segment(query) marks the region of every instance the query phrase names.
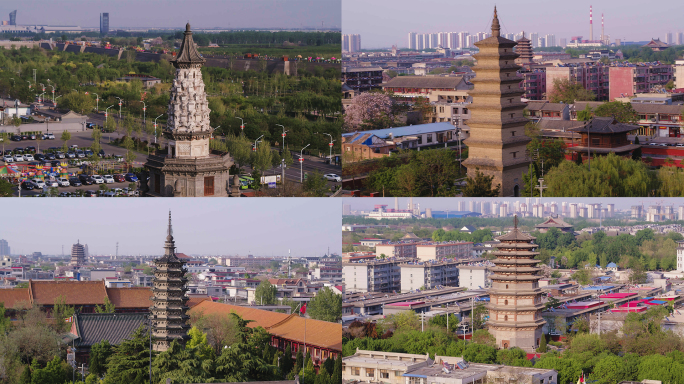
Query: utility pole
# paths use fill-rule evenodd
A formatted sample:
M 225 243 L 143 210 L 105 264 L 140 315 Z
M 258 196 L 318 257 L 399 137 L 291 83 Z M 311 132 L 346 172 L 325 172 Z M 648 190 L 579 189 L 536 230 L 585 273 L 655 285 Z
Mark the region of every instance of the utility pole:
M 36 82 L 36 70 L 38 70 L 34 68 L 33 71 L 33 75 L 34 85 Z
M 541 178 L 539 180 L 538 178 L 539 186 L 534 187 L 540 191 L 540 203 L 541 205 L 541 200 L 543 197 L 543 190 L 547 188 L 548 187 L 543 185 L 544 180 L 545 179 Z
M 119 247 L 119 243 L 117 240 L 116 245 L 116 250 L 115 259 L 118 259 L 118 251 Z
M 288 278 L 291 278 L 291 251 L 292 250 L 288 249 L 288 258 L 287 262 L 288 266 Z

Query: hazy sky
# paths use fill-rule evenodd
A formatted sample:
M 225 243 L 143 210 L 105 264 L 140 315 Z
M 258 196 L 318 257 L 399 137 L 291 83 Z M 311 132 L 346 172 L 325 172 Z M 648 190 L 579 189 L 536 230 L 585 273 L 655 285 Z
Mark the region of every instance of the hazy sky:
M 642 201 L 645 206 L 658 204 L 665 205 L 673 205 L 677 207 L 684 204 L 684 198 L 590 198 L 543 198 L 541 203 L 554 202 L 560 205 L 564 201 L 571 203 L 590 203 L 615 204 L 615 209 L 628 209 L 633 205 L 642 205 Z M 431 207 L 433 211 L 458 210 L 458 201 L 465 200 L 467 211 L 469 198 L 413 198 L 413 204 L 420 204 L 421 211 Z M 344 204 L 351 204 L 352 210 L 371 210 L 377 204 L 386 204 L 390 208 L 394 208 L 394 198 L 369 198 L 365 199 L 351 198 L 344 198 Z M 516 200 L 526 201 L 525 198 L 474 198 L 474 200 L 481 201 L 498 201 L 502 202 L 507 201 L 512 202 Z M 409 198 L 398 198 L 399 209 L 406 209 L 409 201 Z
M 487 1 L 457 0 L 371 0 L 342 0 L 342 29 L 345 34 L 361 34 L 362 49 L 386 47 L 396 44 L 400 47 L 407 47 L 408 32 L 426 33 L 466 31 L 472 33 L 490 31 L 494 5 L 497 7 L 503 33 L 538 32 L 540 36 L 547 34 L 555 34 L 557 43 L 563 38 L 579 35 L 589 39 L 589 6 L 593 5 L 594 39 L 599 39 L 601 27 L 601 12 L 605 18 L 605 32 L 613 41 L 617 38 L 630 41 L 640 41 L 660 37 L 663 41 L 667 32 L 684 31 L 680 16 L 684 13 L 684 0 L 667 0 L 649 4 L 638 0 L 578 0 L 574 1 L 522 0 Z
M 18 1 L 0 0 L 0 19 L 9 20 L 9 12 L 17 9 L 17 24 L 22 25 L 38 24 L 57 25 L 77 25 L 83 27 L 99 27 L 99 13 L 108 12 L 110 19 L 110 29 L 137 27 L 161 27 L 184 28 L 187 21 L 195 28 L 282 28 L 321 27 L 322 23 L 327 28 L 335 27 L 339 29 L 341 25 L 341 0 L 113 0 L 22 0 Z
M 341 202 L 336 199 L 314 198 L 227 198 L 94 198 L 6 198 L 0 200 L 1 217 L 0 238 L 8 241 L 13 254 L 39 252 L 59 255 L 64 244 L 65 255 L 70 253 L 71 245 L 78 241 L 88 244 L 91 254 L 115 254 L 118 240 L 120 255 L 163 254 L 168 218 L 168 210 L 172 210 L 173 232 L 178 252 L 192 254 L 245 255 L 249 253 L 261 256 L 286 255 L 290 248 L 293 256 L 321 256 L 330 248 L 331 252 L 341 252 L 341 239 L 339 232 L 341 221 Z

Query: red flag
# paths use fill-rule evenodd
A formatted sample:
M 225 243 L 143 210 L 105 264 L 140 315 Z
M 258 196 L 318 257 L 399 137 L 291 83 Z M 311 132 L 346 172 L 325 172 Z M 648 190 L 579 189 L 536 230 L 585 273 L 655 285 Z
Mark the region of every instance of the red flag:
M 300 313 L 302 314 L 305 314 L 306 312 L 306 302 L 305 305 L 304 303 L 300 309 Z

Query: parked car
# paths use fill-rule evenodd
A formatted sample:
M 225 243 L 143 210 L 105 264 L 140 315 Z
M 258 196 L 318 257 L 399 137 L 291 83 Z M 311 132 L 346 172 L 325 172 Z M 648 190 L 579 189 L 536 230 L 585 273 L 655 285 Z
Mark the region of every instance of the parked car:
M 45 156 L 47 160 L 56 160 L 56 157 L 54 153 L 47 153 Z
M 61 166 L 61 162 L 57 160 L 52 160 L 50 163 L 51 167 L 59 167 Z
M 14 149 L 14 153 L 22 154 L 24 153 L 24 149 L 20 147 L 18 147 Z
M 76 158 L 76 156 L 75 152 L 70 151 L 66 153 L 66 157 L 70 159 L 72 159 Z
M 13 163 L 14 161 L 14 160 L 13 156 L 9 155 L 3 155 L 3 161 L 6 163 Z
M 105 151 L 102 149 L 100 149 L 100 151 L 98 153 L 99 156 L 104 158 L 105 157 L 106 157 Z
M 86 197 L 96 197 L 98 196 L 96 191 L 92 190 L 87 190 L 84 195 Z
M 42 139 L 43 140 L 54 140 L 55 138 L 54 134 L 50 133 L 45 133 L 47 134 L 43 134 Z
M 125 176 L 125 180 L 131 182 L 138 182 L 139 180 L 137 177 L 134 173 L 127 173 Z
M 76 152 L 76 156 L 79 158 L 84 158 L 86 157 L 84 152 L 81 150 L 77 150 Z
M 35 160 L 38 161 L 43 162 L 45 159 L 46 158 L 44 154 L 35 154 L 34 157 Z
M 112 175 L 105 175 L 103 176 L 105 183 L 114 183 L 115 181 L 115 180 Z
M 122 189 L 120 188 L 114 188 L 110 191 L 114 192 L 115 196 L 122 196 L 124 193 Z
M 32 140 L 36 140 L 36 135 L 34 134 L 29 134 L 28 137 L 28 139 Z
M 29 153 L 23 155 L 25 161 L 34 161 L 35 159 L 33 155 Z
M 92 185 L 94 182 L 93 178 L 91 176 L 84 174 L 82 174 L 78 176 L 79 181 L 84 185 Z
M 93 179 L 95 184 L 101 184 L 105 183 L 105 182 L 104 178 L 100 175 L 93 175 L 92 178 Z
M 113 176 L 115 181 L 118 182 L 125 182 L 126 180 L 124 176 L 125 175 L 120 174 L 116 174 L 114 175 Z
M 22 140 L 21 136 L 14 135 L 10 137 L 10 140 L 13 141 L 20 141 Z
M 41 188 L 41 189 L 45 187 L 46 185 L 44 181 L 40 179 L 33 179 L 31 180 L 37 188 Z
M 36 152 L 36 148 L 33 146 L 29 146 L 25 148 L 25 151 L 32 152 L 30 153 L 34 153 Z
M 24 159 L 23 155 L 19 154 L 15 154 L 14 156 L 14 160 L 15 162 L 24 161 Z
M 66 157 L 64 153 L 65 152 L 59 151 L 58 150 L 55 154 L 56 157 L 60 159 L 64 159 Z
M 92 129 L 97 127 L 97 125 L 93 123 L 89 122 L 86 122 L 86 128 Z
M 340 176 L 335 174 L 325 174 L 324 176 L 328 181 L 341 182 L 342 180 Z
M 69 179 L 63 177 L 58 179 L 57 178 L 58 184 L 62 187 L 66 187 L 70 186 Z
M 45 181 L 46 186 L 49 187 L 57 187 L 59 186 L 59 182 L 58 184 L 57 180 L 49 180 L 49 179 Z
M 68 179 L 70 185 L 78 187 L 78 186 L 82 186 L 82 184 L 78 178 L 76 177 L 72 177 Z
M 35 184 L 30 181 L 25 181 L 21 183 L 21 188 L 25 190 L 32 190 L 36 188 Z
M 57 196 L 60 197 L 70 197 L 72 196 L 71 192 L 65 191 L 63 192 L 62 192 Z
M 119 162 L 123 162 L 124 160 L 124 156 L 120 155 L 114 155 L 114 159 Z

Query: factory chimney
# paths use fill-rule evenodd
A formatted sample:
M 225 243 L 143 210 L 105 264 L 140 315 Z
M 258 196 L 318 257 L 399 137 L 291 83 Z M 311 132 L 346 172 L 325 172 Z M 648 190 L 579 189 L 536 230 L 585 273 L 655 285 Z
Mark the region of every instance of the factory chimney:
M 593 20 L 592 7 L 590 4 L 590 35 L 589 40 L 591 41 L 595 40 L 593 38 Z
M 602 44 L 606 44 L 606 40 L 604 32 L 604 16 L 602 12 L 601 19 L 601 38 Z

